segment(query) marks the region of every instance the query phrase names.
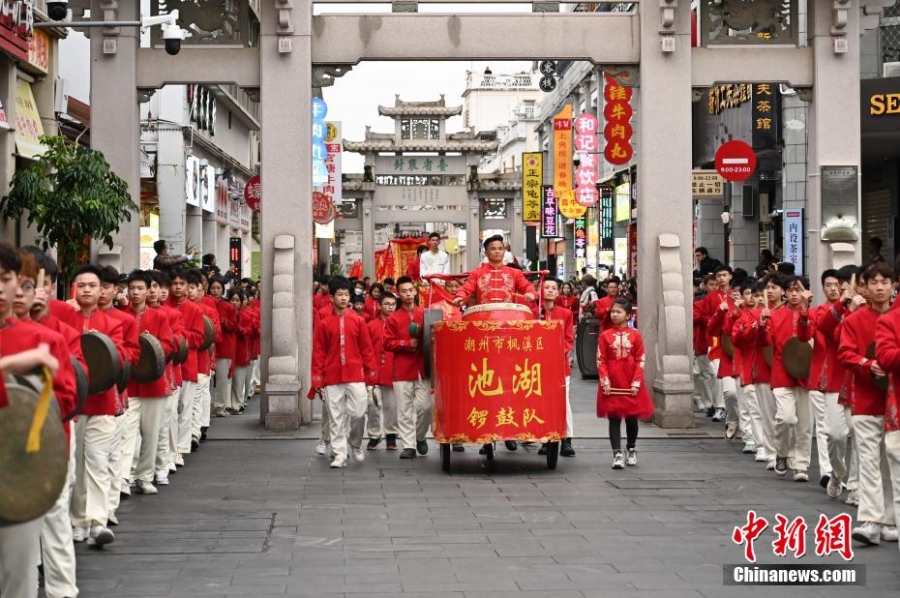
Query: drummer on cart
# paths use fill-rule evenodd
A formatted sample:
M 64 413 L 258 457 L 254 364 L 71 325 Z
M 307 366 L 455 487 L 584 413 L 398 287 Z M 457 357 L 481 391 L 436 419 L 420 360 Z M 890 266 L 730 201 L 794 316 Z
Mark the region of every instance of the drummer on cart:
M 486 239 L 483 245 L 488 261 L 484 264 L 470 272 L 468 279 L 457 292 L 453 302 L 455 306 L 460 306 L 467 302 L 471 296 L 475 296 L 477 304 L 494 303 L 514 303 L 517 294 L 529 302 L 534 302 L 535 298 L 534 289 L 521 270 L 504 265 L 503 260 L 506 250 L 502 235 L 495 235 Z
M 526 278 L 522 271 L 503 264 L 506 251 L 503 235 L 494 235 L 484 241 L 483 246 L 488 261 L 470 272 L 467 280 L 457 292 L 453 301 L 453 305 L 460 306 L 464 304 L 474 295 L 476 299 L 476 304 L 499 303 L 515 303 L 518 296 L 530 303 L 535 301 L 534 287 Z M 506 440 L 505 447 L 512 452 L 518 449 L 516 440 Z M 486 453 L 484 446 L 480 454 Z

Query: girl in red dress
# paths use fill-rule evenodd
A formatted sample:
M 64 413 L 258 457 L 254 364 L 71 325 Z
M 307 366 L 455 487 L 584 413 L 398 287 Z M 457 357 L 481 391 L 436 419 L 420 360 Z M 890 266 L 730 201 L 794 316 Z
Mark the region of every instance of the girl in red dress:
M 602 332 L 598 339 L 597 363 L 600 381 L 597 400 L 597 417 L 608 417 L 610 440 L 614 455 L 612 469 L 623 469 L 625 465 L 634 466 L 637 462 L 635 448 L 638 432 L 638 420 L 650 418 L 654 412 L 653 404 L 645 385 L 644 374 L 645 355 L 642 335 L 636 330 L 628 327 L 627 323 L 633 312 L 632 304 L 622 297 L 613 302 L 610 311 L 613 327 Z M 626 425 L 626 455 L 621 451 L 621 422 L 624 418 Z

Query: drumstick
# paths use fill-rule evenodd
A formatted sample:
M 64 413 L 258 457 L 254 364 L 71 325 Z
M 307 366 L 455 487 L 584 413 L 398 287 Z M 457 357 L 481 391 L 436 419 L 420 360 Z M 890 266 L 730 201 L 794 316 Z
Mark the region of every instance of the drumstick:
M 36 289 L 43 289 L 44 285 L 45 275 L 45 269 L 41 268 L 38 273 L 36 285 Z M 42 308 L 39 306 L 32 305 L 31 311 L 33 315 L 38 315 Z
M 632 389 L 626 388 L 610 388 L 609 395 L 632 395 L 633 392 Z

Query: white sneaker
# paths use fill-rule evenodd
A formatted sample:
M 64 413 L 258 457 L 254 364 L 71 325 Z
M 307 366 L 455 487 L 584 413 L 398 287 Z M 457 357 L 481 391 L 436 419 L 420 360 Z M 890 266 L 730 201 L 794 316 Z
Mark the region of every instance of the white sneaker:
M 173 474 L 178 472 L 177 471 L 177 467 L 174 462 L 170 462 L 168 466 L 168 472 Z
M 325 455 L 327 451 L 328 447 L 327 443 L 323 440 L 320 440 L 317 446 L 316 447 L 316 453 L 319 455 Z
M 360 447 L 356 447 L 358 448 L 353 448 L 353 456 L 355 461 L 359 463 L 364 462 L 365 456 L 363 449 Z
M 621 451 L 614 452 L 614 457 L 612 467 L 612 469 L 624 469 L 625 465 L 625 460 L 623 455 Z
M 170 482 L 167 474 L 163 473 L 164 474 L 157 474 L 155 477 L 156 485 L 168 486 Z
M 89 535 L 87 539 L 87 545 L 92 546 L 101 546 L 112 543 L 114 540 L 114 535 L 112 531 L 101 525 L 91 526 Z
M 335 458 L 330 464 L 330 468 L 343 468 L 347 466 L 347 460 L 345 459 L 339 459 Z
M 759 447 L 756 451 L 755 462 L 768 462 L 768 456 L 764 447 Z M 774 463 L 773 466 L 774 468 Z
M 775 468 L 776 463 L 774 459 L 767 461 L 766 470 L 773 471 Z
M 89 528 L 85 527 L 73 527 L 73 542 L 78 543 L 84 542 L 87 538 L 89 534 Z
M 115 512 L 111 511 L 110 511 L 107 518 L 108 520 L 108 524 L 116 526 L 120 525 L 119 524 L 118 520 L 115 514 Z
M 725 411 L 721 408 L 717 408 L 714 412 L 712 419 L 713 422 L 722 422 L 725 418 Z
M 726 423 L 726 429 L 725 436 L 726 440 L 733 440 L 737 433 L 737 423 Z
M 844 503 L 851 506 L 859 506 L 858 490 L 854 489 L 849 491 L 847 498 Z
M 742 452 L 746 454 L 752 454 L 756 452 L 756 446 L 754 442 L 745 442 Z
M 625 464 L 628 466 L 636 466 L 637 462 L 636 452 L 634 448 L 626 449 Z
M 877 545 L 880 543 L 881 535 L 881 525 L 874 522 L 865 522 L 853 529 L 851 535 L 853 539 L 866 545 Z
M 179 454 L 181 453 L 177 454 L 174 460 L 174 465 L 177 467 L 183 467 L 185 464 L 184 460 L 181 454 Z
M 807 470 L 796 470 L 792 479 L 796 482 L 808 482 L 809 478 Z
M 127 496 L 131 496 L 131 486 L 128 479 L 123 479 L 121 483 L 120 490 L 120 494 Z
M 142 480 L 138 480 L 136 490 L 142 494 L 151 495 L 158 494 L 158 490 L 151 482 Z
M 839 498 L 843 490 L 843 486 L 841 481 L 836 475 L 832 474 L 829 478 L 828 483 L 826 487 L 826 493 L 829 498 L 834 499 Z
M 896 526 L 892 526 L 884 525 L 881 530 L 881 539 L 886 542 L 898 542 L 898 532 Z

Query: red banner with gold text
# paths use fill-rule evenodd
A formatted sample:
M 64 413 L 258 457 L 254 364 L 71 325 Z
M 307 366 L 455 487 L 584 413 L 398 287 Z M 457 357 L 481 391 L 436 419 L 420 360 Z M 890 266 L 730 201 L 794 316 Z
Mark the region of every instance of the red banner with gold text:
M 525 441 L 556 441 L 564 437 L 566 431 L 564 341 L 561 321 L 508 321 L 439 322 L 434 325 L 433 365 L 435 398 L 434 437 L 438 443 L 485 443 L 497 440 L 515 439 Z

